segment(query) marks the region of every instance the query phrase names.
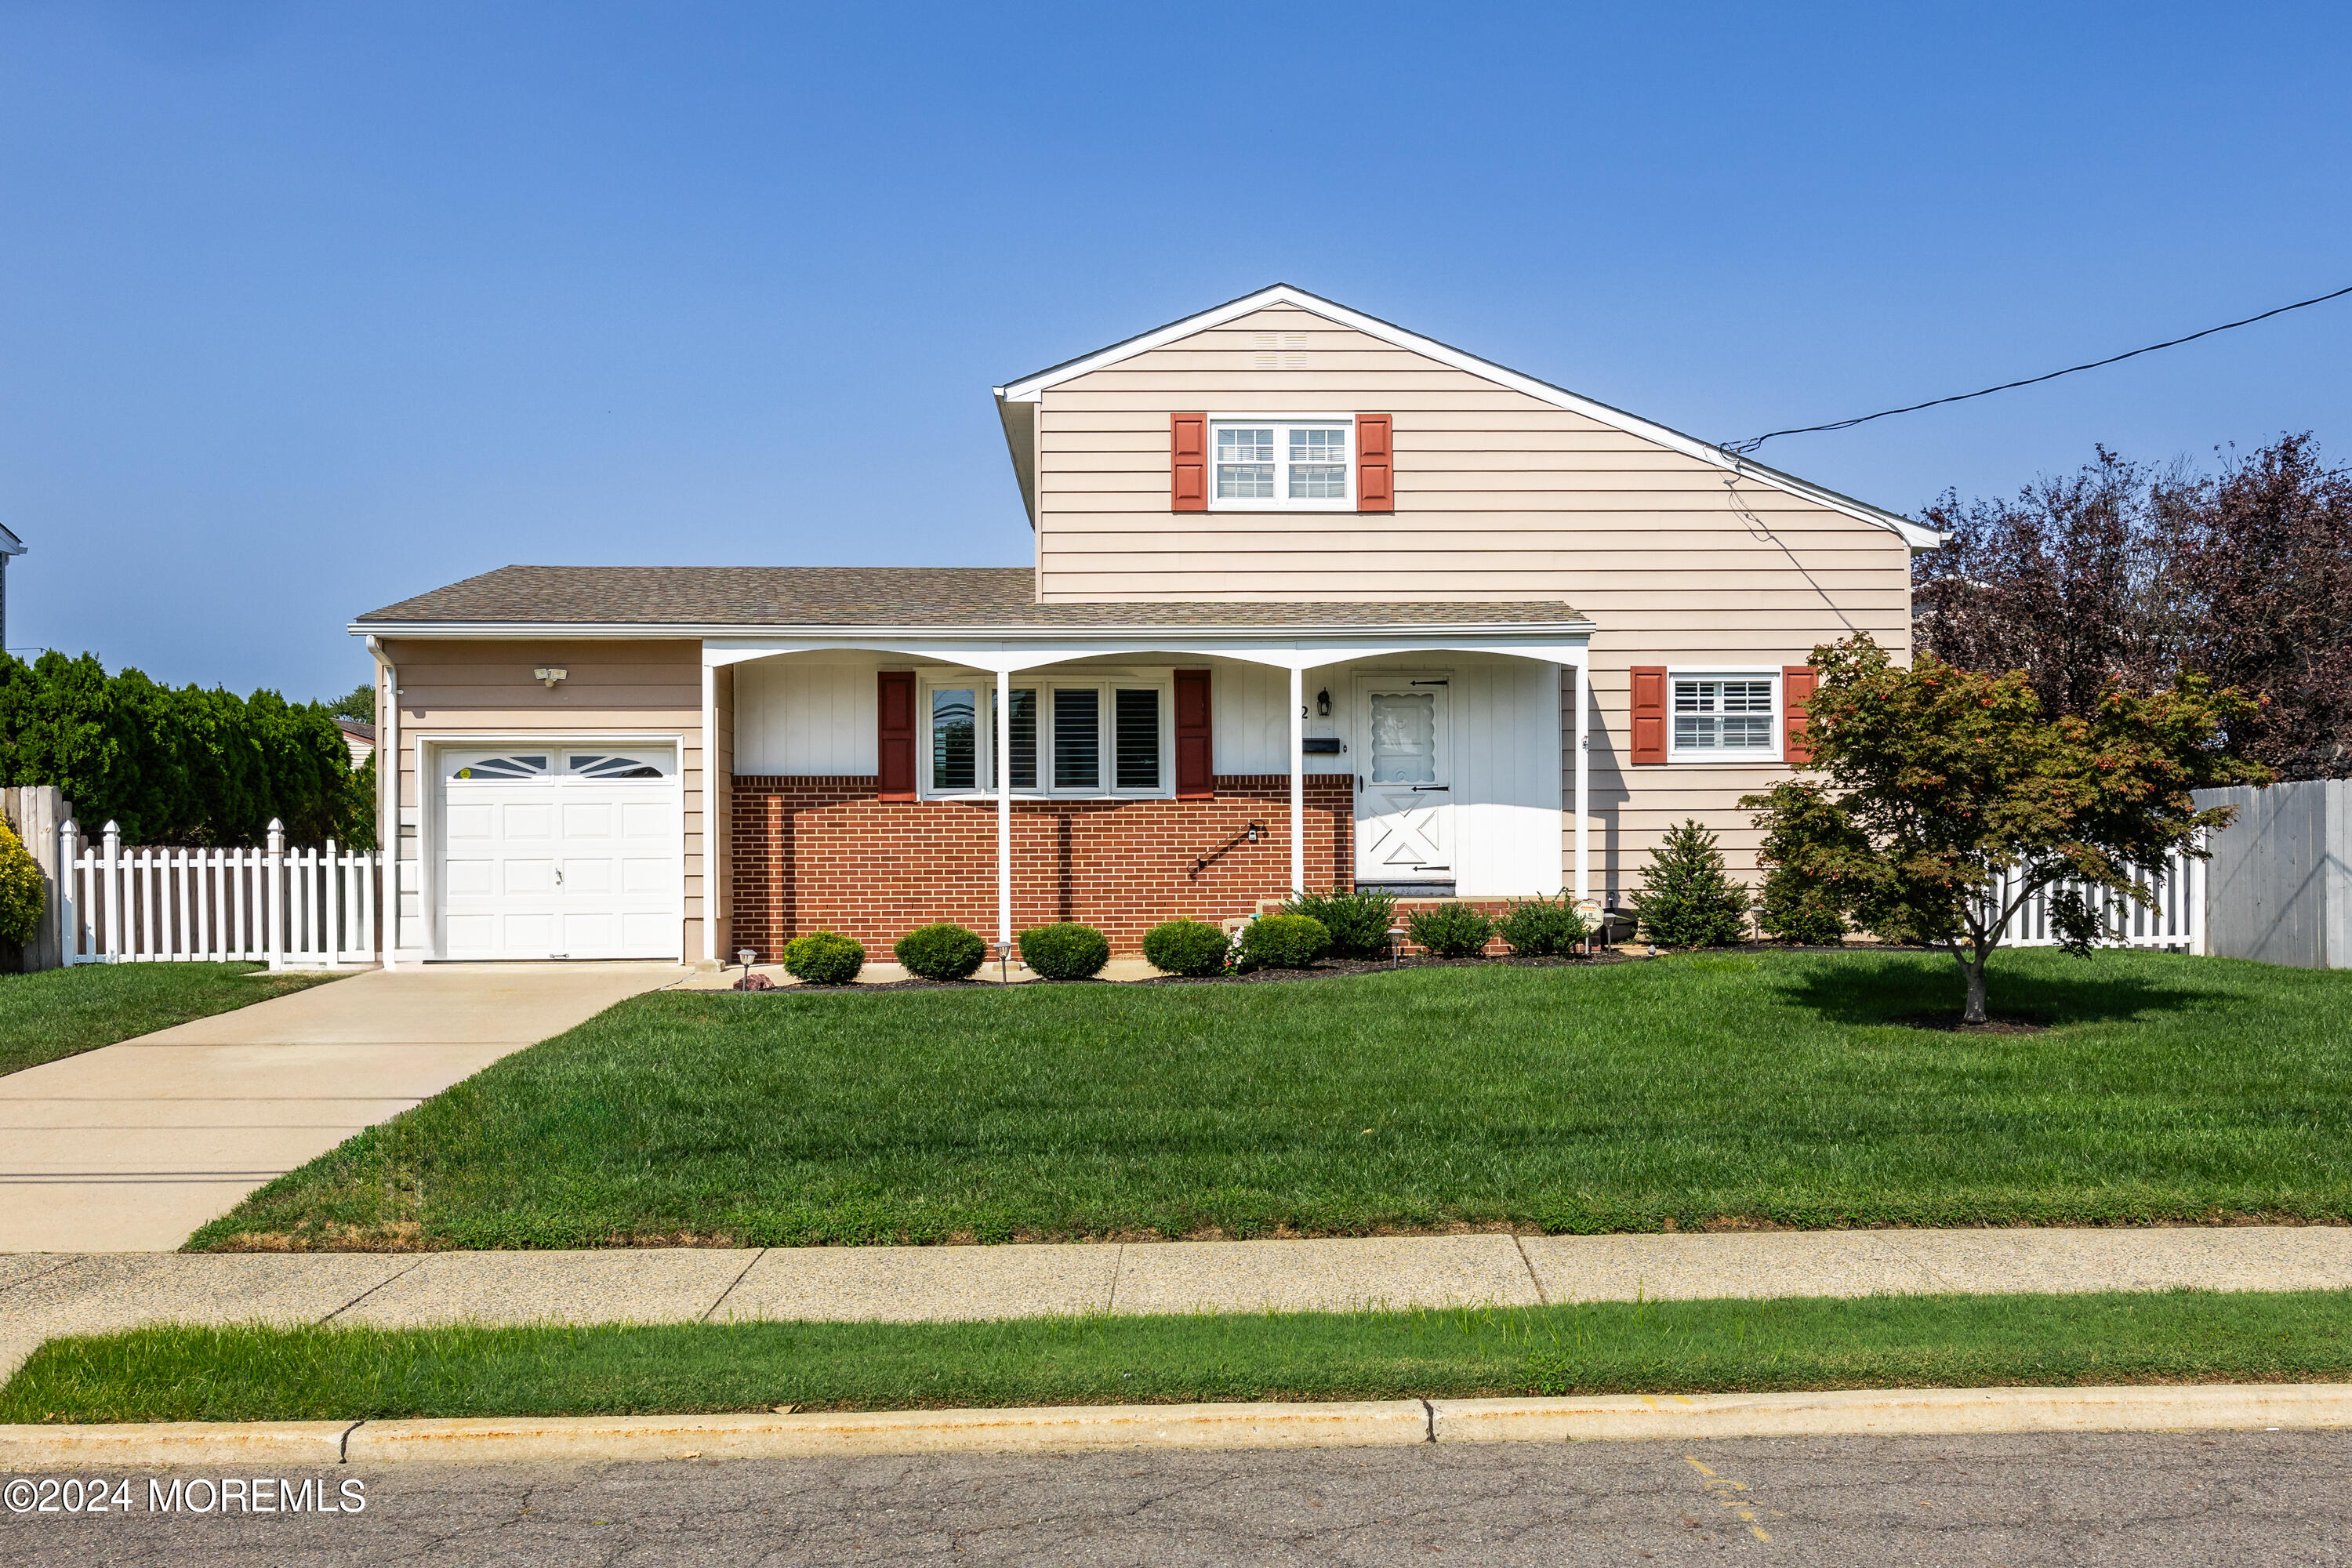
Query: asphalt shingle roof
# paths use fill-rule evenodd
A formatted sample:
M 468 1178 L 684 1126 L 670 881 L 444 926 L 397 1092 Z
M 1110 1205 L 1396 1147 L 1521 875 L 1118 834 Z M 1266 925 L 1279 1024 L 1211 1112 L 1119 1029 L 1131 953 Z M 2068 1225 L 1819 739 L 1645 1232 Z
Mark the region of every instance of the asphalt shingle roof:
M 361 625 L 449 623 L 935 627 L 1024 629 L 1145 626 L 1324 626 L 1483 624 L 1559 625 L 1582 619 L 1562 601 L 1471 602 L 1034 602 L 1031 568 L 810 567 L 583 567 L 509 565 L 361 616 Z

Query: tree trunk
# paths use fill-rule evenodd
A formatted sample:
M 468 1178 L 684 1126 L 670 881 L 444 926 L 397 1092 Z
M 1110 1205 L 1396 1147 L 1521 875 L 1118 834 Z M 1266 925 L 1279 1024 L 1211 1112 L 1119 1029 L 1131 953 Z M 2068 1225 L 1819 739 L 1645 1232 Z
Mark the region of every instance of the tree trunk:
M 1966 1000 L 1962 1023 L 1969 1025 L 1981 1025 L 1987 1022 L 1986 1005 L 1986 956 L 1979 952 L 1971 959 L 1964 959 L 1962 964 L 1966 979 Z

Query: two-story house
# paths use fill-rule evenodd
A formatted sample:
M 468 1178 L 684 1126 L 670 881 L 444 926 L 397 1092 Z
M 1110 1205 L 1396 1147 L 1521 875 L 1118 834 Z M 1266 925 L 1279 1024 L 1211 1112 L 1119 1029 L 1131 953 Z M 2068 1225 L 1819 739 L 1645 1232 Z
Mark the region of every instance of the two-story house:
M 1908 651 L 1910 552 L 1938 542 L 1921 525 L 1288 286 L 1276 286 L 998 387 L 994 395 L 1035 542 L 1033 564 L 1008 568 L 508 566 L 362 616 L 354 625 L 378 658 L 384 832 L 400 854 L 398 959 L 772 956 L 784 939 L 822 926 L 881 945 L 929 920 L 955 920 L 998 940 L 1043 921 L 1085 920 L 1129 952 L 1159 920 L 1245 914 L 1290 889 L 1380 886 L 1405 895 L 1492 900 L 1562 891 L 1613 907 L 1633 888 L 1662 830 L 1692 816 L 1717 829 L 1737 865 L 1752 865 L 1754 837 L 1736 801 L 1801 763 L 1811 648 L 1858 630 Z

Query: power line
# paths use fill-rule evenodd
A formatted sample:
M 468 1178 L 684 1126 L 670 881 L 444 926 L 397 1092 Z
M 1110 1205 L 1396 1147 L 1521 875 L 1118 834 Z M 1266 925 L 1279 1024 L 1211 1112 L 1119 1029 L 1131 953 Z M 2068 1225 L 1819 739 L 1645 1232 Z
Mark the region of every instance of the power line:
M 1822 425 L 1778 430 L 1726 445 L 1722 449 L 1734 454 L 1750 454 L 1767 441 L 1780 436 L 1836 431 L 1889 416 L 1988 395 L 2111 364 L 2147 353 L 2184 344 L 2210 335 L 2262 321 L 2274 316 L 2331 300 L 2352 293 L 2352 285 L 2326 294 L 2287 304 L 2242 319 L 2102 359 L 1965 394 L 1952 395 Z

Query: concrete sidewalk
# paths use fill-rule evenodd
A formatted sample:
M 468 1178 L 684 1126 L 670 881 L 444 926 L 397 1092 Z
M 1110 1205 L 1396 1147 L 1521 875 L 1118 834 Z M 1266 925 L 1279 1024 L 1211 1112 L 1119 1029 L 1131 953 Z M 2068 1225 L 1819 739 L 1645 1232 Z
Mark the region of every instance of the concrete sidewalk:
M 0 1078 L 0 1253 L 172 1249 L 258 1186 L 513 1052 L 567 1029 L 625 997 L 678 982 L 688 972 L 675 963 L 463 965 L 373 971 Z
M 161 1322 L 334 1322 L 394 1327 L 455 1322 L 682 1322 L 736 1320 L 963 1321 L 1057 1314 L 1432 1308 L 1626 1300 L 2205 1289 L 2258 1290 L 2352 1288 L 2352 1227 L 1914 1230 L 1529 1237 L 1493 1235 L 1254 1242 L 757 1249 L 636 1249 L 530 1253 L 0 1256 L 0 1372 L 11 1369 L 44 1338 Z

